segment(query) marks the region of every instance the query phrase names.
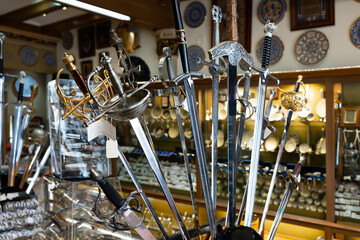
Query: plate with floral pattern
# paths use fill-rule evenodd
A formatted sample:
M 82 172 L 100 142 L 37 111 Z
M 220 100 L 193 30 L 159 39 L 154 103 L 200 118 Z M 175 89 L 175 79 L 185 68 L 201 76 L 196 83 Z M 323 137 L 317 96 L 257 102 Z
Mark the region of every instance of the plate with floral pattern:
M 272 64 L 273 64 L 279 61 L 283 55 L 284 47 L 283 43 L 279 37 L 273 35 L 272 38 L 271 43 L 270 54 L 270 58 L 269 63 Z M 257 57 L 260 62 L 261 62 L 263 52 L 264 40 L 262 39 L 257 46 Z
M 326 55 L 329 48 L 329 42 L 325 34 L 319 31 L 313 30 L 306 32 L 299 37 L 296 43 L 295 48 L 295 52 L 297 60 L 303 64 L 308 65 L 316 64 L 317 63 L 324 59 Z
M 360 48 L 360 18 L 358 18 L 352 25 L 351 29 L 350 30 L 350 36 L 353 43 L 357 48 Z

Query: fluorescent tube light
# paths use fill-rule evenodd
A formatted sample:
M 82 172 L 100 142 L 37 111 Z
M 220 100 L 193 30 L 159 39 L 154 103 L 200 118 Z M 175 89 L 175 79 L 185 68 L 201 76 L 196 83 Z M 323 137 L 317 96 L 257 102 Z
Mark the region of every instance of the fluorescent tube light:
M 130 17 L 126 15 L 122 14 L 109 10 L 99 7 L 89 4 L 80 1 L 74 0 L 55 0 L 58 2 L 71 6 L 83 9 L 89 11 L 99 14 L 103 15 L 120 20 L 126 21 L 130 21 Z

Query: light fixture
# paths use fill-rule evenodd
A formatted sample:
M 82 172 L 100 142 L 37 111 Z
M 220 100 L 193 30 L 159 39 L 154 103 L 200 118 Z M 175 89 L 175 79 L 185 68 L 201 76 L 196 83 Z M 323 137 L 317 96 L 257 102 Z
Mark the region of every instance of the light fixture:
M 62 9 L 63 10 L 67 10 L 67 6 L 63 6 Z
M 42 14 L 43 18 L 44 17 L 48 15 L 45 13 Z
M 99 7 L 89 4 L 80 1 L 74 0 L 55 0 L 58 2 L 75 7 L 83 9 L 89 11 L 99 14 L 103 15 L 120 20 L 126 21 L 130 21 L 130 17 L 126 15 L 122 14 L 109 10 Z

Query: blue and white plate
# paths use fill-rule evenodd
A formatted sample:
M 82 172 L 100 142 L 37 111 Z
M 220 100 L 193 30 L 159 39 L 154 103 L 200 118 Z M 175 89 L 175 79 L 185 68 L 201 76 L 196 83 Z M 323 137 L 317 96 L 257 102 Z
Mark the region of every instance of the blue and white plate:
M 358 18 L 352 25 L 350 32 L 350 36 L 352 41 L 357 48 L 360 48 L 360 18 Z

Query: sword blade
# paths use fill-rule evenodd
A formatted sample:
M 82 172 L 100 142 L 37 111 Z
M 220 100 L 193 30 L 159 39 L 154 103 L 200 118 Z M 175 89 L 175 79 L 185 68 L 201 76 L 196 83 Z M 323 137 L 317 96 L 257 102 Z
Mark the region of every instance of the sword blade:
M 279 205 L 278 211 L 277 212 L 272 226 L 269 233 L 267 240 L 270 240 L 274 239 L 275 234 L 279 225 L 286 208 L 287 205 L 292 193 L 293 192 L 295 188 L 295 184 L 294 183 L 290 181 L 285 191 L 282 199 Z
M 138 225 L 141 221 L 141 220 L 134 212 L 129 209 L 128 209 L 120 213 L 125 218 L 127 222 L 130 226 L 134 226 Z M 142 223 L 137 227 L 133 229 L 139 234 L 142 239 L 149 240 L 156 240 L 156 239 L 147 227 Z M 127 208 L 129 208 L 128 206 Z
M 21 124 L 21 128 L 20 126 L 18 141 L 16 151 L 16 158 L 15 156 L 16 162 L 16 169 L 18 169 L 18 167 L 22 151 L 23 147 L 25 134 L 29 125 L 30 121 L 30 115 L 28 112 L 23 118 Z
M 22 113 L 23 109 L 21 104 L 17 104 L 15 107 L 14 113 L 13 130 L 13 140 L 11 146 L 9 167 L 8 186 L 14 186 L 15 182 L 16 170 L 17 164 L 16 160 L 16 156 L 20 134 L 22 117 Z
M 200 227 L 198 213 L 196 203 L 196 198 L 193 186 L 193 182 L 192 180 L 189 162 L 187 149 L 186 146 L 186 142 L 184 134 L 184 130 L 182 124 L 182 119 L 180 113 L 180 109 L 177 107 L 175 107 L 176 118 L 179 131 L 179 133 L 182 149 L 183 156 L 184 158 L 184 162 L 188 180 L 191 200 L 195 217 L 195 226 L 198 232 L 198 236 L 200 240 Z M 178 107 L 180 103 L 178 95 L 174 94 L 173 95 L 174 105 Z
M 287 136 L 291 121 L 292 113 L 293 115 L 293 110 L 289 109 L 288 113 L 284 127 L 284 129 L 281 140 L 276 160 L 273 171 L 272 178 L 270 184 L 268 193 L 264 208 L 263 213 L 259 227 L 259 230 L 258 232 L 261 236 L 264 226 L 264 225 L 269 207 L 271 201 L 271 197 L 276 181 L 276 179 L 280 162 L 284 148 Z
M 141 126 L 141 124 L 138 118 L 130 119 L 130 123 L 146 156 L 147 159 L 155 175 L 165 197 L 173 214 L 181 232 L 184 238 L 188 240 L 190 237 L 185 226 L 185 225 L 177 208 L 175 202 L 167 185 L 163 174 L 160 167 L 159 161 L 156 155 L 148 141 L 145 133 Z
M 118 155 L 123 165 L 127 171 L 135 186 L 139 193 L 143 199 L 145 204 L 149 210 L 151 214 L 159 228 L 161 232 L 165 239 L 168 239 L 168 236 L 160 220 L 155 212 L 155 211 L 142 188 L 139 182 L 133 172 L 131 168 L 129 163 L 121 150 L 119 146 L 118 147 Z
M 262 73 L 260 73 L 259 84 L 257 96 L 256 116 L 255 120 L 253 141 L 251 157 L 251 161 L 249 173 L 249 184 L 247 196 L 245 215 L 244 226 L 251 227 L 253 214 L 253 210 L 255 199 L 256 186 L 257 178 L 258 167 L 260 155 L 261 140 L 263 128 L 264 116 L 264 112 L 265 100 L 268 77 L 268 71 L 267 69 Z

